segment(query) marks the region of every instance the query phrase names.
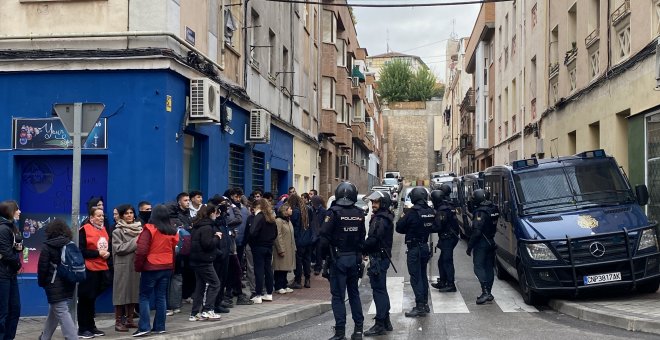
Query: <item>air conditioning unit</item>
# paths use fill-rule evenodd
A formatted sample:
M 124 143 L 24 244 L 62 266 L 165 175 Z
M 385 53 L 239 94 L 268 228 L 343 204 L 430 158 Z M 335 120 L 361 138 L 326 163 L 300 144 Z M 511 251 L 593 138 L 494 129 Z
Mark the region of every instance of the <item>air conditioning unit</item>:
M 350 160 L 349 155 L 341 155 L 339 161 L 339 165 L 342 166 L 348 166 Z
M 216 83 L 207 78 L 195 78 L 190 80 L 190 111 L 189 115 L 191 120 L 209 120 L 219 122 L 220 120 L 220 86 Z
M 250 113 L 250 117 L 249 124 L 246 125 L 245 140 L 247 142 L 268 143 L 270 139 L 270 128 L 271 118 L 269 112 L 265 110 L 261 109 L 253 109 Z
M 351 86 L 352 88 L 356 88 L 359 87 L 359 78 L 357 77 L 351 77 Z
M 368 166 L 368 159 L 362 159 L 361 162 L 361 166 L 365 168 Z

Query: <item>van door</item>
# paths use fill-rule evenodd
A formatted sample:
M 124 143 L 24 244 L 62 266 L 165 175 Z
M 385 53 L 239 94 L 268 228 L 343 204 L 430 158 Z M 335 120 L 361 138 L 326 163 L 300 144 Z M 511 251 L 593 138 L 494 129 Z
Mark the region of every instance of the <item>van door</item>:
M 502 176 L 502 200 L 500 210 L 500 217 L 498 225 L 498 234 L 501 234 L 502 240 L 501 244 L 505 246 L 507 250 L 506 253 L 507 258 L 506 261 L 515 266 L 515 256 L 517 247 L 514 232 L 515 224 L 513 195 L 511 193 L 510 179 L 506 176 Z

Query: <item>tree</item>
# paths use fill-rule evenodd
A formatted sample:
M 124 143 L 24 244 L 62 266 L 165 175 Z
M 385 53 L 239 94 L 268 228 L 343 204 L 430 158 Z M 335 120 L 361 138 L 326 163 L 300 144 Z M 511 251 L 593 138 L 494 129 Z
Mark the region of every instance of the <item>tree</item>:
M 425 101 L 430 99 L 434 95 L 435 91 L 436 77 L 426 68 L 421 66 L 417 71 L 409 86 L 409 100 L 414 101 Z
M 408 96 L 410 84 L 414 76 L 409 64 L 399 59 L 394 59 L 385 65 L 381 71 L 380 79 L 378 83 L 377 91 L 379 96 L 384 99 L 391 102 L 408 100 L 409 96 Z

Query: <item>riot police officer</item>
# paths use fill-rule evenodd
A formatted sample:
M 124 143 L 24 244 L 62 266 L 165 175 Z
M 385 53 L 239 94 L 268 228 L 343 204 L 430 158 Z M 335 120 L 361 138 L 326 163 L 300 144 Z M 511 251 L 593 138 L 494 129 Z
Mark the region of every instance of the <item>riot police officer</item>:
M 393 223 L 394 216 L 390 209 L 391 201 L 390 194 L 386 191 L 375 191 L 364 199 L 372 202 L 372 217 L 370 221 L 368 236 L 365 242 L 363 253 L 369 256 L 370 262 L 367 270 L 373 294 L 373 298 L 376 308 L 375 324 L 363 334 L 366 336 L 371 336 L 382 335 L 389 331 L 393 331 L 389 316 L 390 303 L 386 285 L 387 272 L 390 266 L 393 235 L 394 228 Z
M 365 219 L 363 210 L 355 206 L 357 199 L 357 188 L 351 182 L 341 182 L 335 190 L 335 205 L 329 209 L 320 232 L 320 248 L 327 257 L 327 267 L 329 271 L 329 278 L 332 298 L 331 303 L 335 321 L 335 335 L 329 340 L 345 340 L 346 311 L 344 298 L 347 291 L 352 315 L 355 326 L 351 339 L 362 339 L 363 325 L 364 318 L 358 289 L 359 267 L 362 261 L 362 250 L 366 234 L 364 223 Z
M 405 317 L 413 317 L 426 316 L 430 311 L 428 303 L 428 280 L 426 272 L 426 268 L 427 264 L 430 259 L 430 250 L 427 243 L 429 235 L 434 231 L 434 220 L 435 214 L 433 209 L 428 206 L 428 193 L 424 187 L 416 187 L 411 190 L 410 195 L 411 201 L 414 205 L 409 212 L 400 218 L 396 225 L 396 230 L 398 233 L 405 234 L 405 241 L 407 248 L 407 265 L 410 277 L 410 281 L 415 297 L 416 306 L 410 311 L 405 313 Z
M 438 230 L 439 241 L 437 246 L 440 250 L 440 255 L 438 259 L 438 267 L 439 277 L 437 283 L 432 283 L 431 286 L 437 289 L 441 292 L 456 292 L 457 290 L 454 281 L 454 275 L 455 273 L 453 259 L 453 252 L 459 240 L 459 232 L 455 209 L 450 199 L 451 187 L 447 184 L 442 184 L 439 190 L 435 190 L 431 192 L 431 198 L 436 214 L 435 219 Z
M 499 213 L 498 209 L 489 199 L 489 195 L 484 189 L 478 189 L 473 192 L 473 197 L 476 208 L 473 216 L 472 229 L 473 230 L 468 243 L 466 254 L 470 256 L 474 248 L 473 265 L 474 263 L 474 272 L 480 282 L 482 290 L 482 294 L 476 299 L 476 304 L 480 305 L 495 299 L 491 293 L 494 278 L 494 267 L 496 244 L 495 246 L 494 238 L 496 231 L 496 224 L 499 217 Z

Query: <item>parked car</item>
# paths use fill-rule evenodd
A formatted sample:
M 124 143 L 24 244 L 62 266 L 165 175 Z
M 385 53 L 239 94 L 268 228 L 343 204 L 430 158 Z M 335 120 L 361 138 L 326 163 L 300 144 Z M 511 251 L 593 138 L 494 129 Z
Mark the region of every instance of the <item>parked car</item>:
M 358 194 L 357 201 L 355 205 L 359 208 L 363 210 L 365 214 L 365 227 L 367 231 L 368 231 L 371 214 L 370 215 L 371 209 L 371 202 L 365 202 L 364 199 L 365 195 L 363 194 Z M 328 209 L 332 206 L 332 202 L 336 201 L 335 200 L 335 196 L 333 195 L 328 199 L 326 208 Z
M 399 171 L 388 171 L 384 173 L 384 178 L 395 178 L 398 180 L 403 180 L 403 176 L 402 178 Z
M 518 280 L 524 301 L 528 304 L 542 303 L 547 297 L 556 293 L 577 295 L 585 291 L 618 291 L 635 288 L 642 292 L 656 292 L 660 286 L 660 254 L 657 223 L 650 223 L 642 208 L 649 201 L 648 188 L 644 185 L 638 185 L 633 192 L 629 182 L 613 157 L 607 156 L 603 150 L 593 150 L 566 157 L 543 160 L 526 159 L 513 162 L 512 166 L 493 166 L 484 171 L 484 187 L 491 192 L 491 199 L 500 211 L 495 238 L 496 246 L 496 272 L 499 279 L 510 275 Z
M 392 192 L 400 192 L 402 188 L 402 182 L 397 179 L 393 178 L 384 178 L 382 181 L 382 186 L 392 187 Z
M 406 188 L 403 195 L 401 195 L 401 200 L 403 203 L 403 212 L 404 214 L 408 212 L 413 206 L 414 205 L 411 201 L 410 196 L 410 192 L 416 187 L 412 186 Z M 428 203 L 429 207 L 433 207 L 433 205 L 431 201 L 430 202 L 430 192 L 428 188 L 424 188 L 429 194 L 429 196 L 428 194 L 429 199 Z
M 454 173 L 433 173 L 432 176 L 430 185 L 431 189 L 431 190 L 435 190 L 439 189 L 442 184 L 447 184 L 452 185 L 453 181 L 456 177 Z

